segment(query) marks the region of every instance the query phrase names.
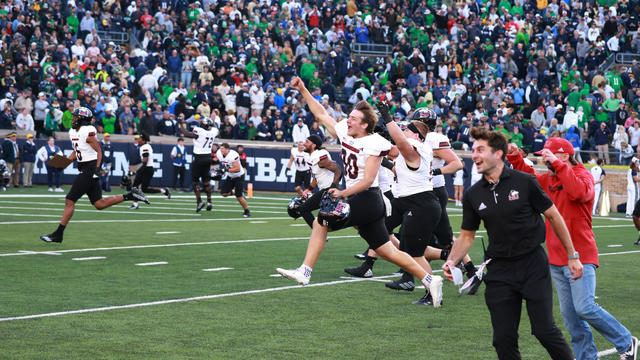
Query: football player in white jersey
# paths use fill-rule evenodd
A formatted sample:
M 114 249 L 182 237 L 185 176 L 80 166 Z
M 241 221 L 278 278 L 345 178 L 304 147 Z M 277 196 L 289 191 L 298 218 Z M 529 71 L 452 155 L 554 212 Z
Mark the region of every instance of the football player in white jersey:
M 139 149 L 140 157 L 142 161 L 142 165 L 137 172 L 135 179 L 133 183 L 133 187 L 140 187 L 143 193 L 163 193 L 169 200 L 171 197 L 170 191 L 167 187 L 159 189 L 149 187 L 154 171 L 154 165 L 153 150 L 149 142 L 149 136 L 144 132 L 136 139 Z M 138 205 L 137 201 L 134 201 L 130 208 L 133 209 L 138 209 Z
M 346 190 L 328 189 L 329 193 L 335 198 L 345 197 L 350 207 L 350 217 L 343 226 L 332 230 L 348 227 L 356 226 L 361 237 L 383 258 L 400 266 L 420 278 L 428 290 L 432 276 L 408 254 L 397 249 L 389 239 L 384 222 L 385 210 L 377 178 L 382 158 L 391 149 L 391 144 L 379 135 L 373 133 L 378 118 L 373 108 L 365 101 L 361 101 L 356 104 L 346 120 L 338 123 L 329 115 L 325 109 L 310 93 L 300 78 L 295 77 L 290 85 L 301 92 L 315 118 L 335 137 L 342 142 L 342 157 L 346 186 Z M 319 223 L 317 219 L 313 222 L 313 228 L 304 260 L 301 266 L 294 270 L 276 269 L 283 276 L 305 286 L 309 282 L 313 268 L 325 245 L 329 228 Z
M 183 136 L 193 139 L 193 153 L 194 157 L 191 165 L 192 183 L 197 202 L 196 212 L 200 212 L 205 205 L 201 199 L 201 194 L 200 183 L 207 196 L 206 210 L 210 212 L 212 208 L 211 193 L 211 187 L 210 182 L 211 178 L 210 173 L 212 161 L 212 147 L 216 138 L 219 134 L 219 130 L 214 126 L 214 122 L 206 116 L 201 122 L 200 127 L 196 126 L 192 132 L 185 130 L 184 125 L 180 127 Z
M 594 190 L 595 195 L 592 212 L 592 216 L 597 215 L 598 204 L 602 193 L 602 183 L 606 177 L 606 173 L 602 167 L 603 163 L 603 159 L 597 159 L 597 165 L 593 166 L 590 171 L 595 183 Z
M 331 188 L 337 188 L 342 176 L 342 171 L 332 159 L 328 151 L 322 148 L 322 139 L 316 135 L 310 135 L 303 144 L 303 151 L 308 154 L 308 165 L 314 178 L 305 190 L 305 195 L 307 198 L 304 202 L 298 209 L 299 216 L 303 217 L 306 223 L 312 228 L 315 218 L 311 211 L 320 209 L 320 204 L 323 196 L 326 191 Z M 315 193 L 311 194 L 313 187 L 320 189 Z
M 72 161 L 77 160 L 79 173 L 76 177 L 65 200 L 65 206 L 62 218 L 58 227 L 53 233 L 40 236 L 42 241 L 61 243 L 63 239 L 63 233 L 74 212 L 76 203 L 85 193 L 96 209 L 100 210 L 127 200 L 139 200 L 148 203 L 146 196 L 136 188 L 132 188 L 127 194 L 111 196 L 104 198 L 102 196 L 100 181 L 100 168 L 102 157 L 102 153 L 99 142 L 96 138 L 96 128 L 92 125 L 93 117 L 92 111 L 84 107 L 79 107 L 73 111 L 72 128 L 68 131 L 74 151 L 67 158 Z
M 305 151 L 305 142 L 300 141 L 297 145 L 291 149 L 291 155 L 289 161 L 287 165 L 287 169 L 290 169 L 292 164 L 295 163 L 296 169 L 295 178 L 294 180 L 295 190 L 299 195 L 303 195 L 304 190 L 310 186 L 311 180 L 311 175 L 310 168 L 308 163 L 309 157 L 309 153 Z
M 250 217 L 250 211 L 246 200 L 243 195 L 245 170 L 242 167 L 239 154 L 234 150 L 230 149 L 229 143 L 222 143 L 219 150 L 217 151 L 216 156 L 219 159 L 221 168 L 225 171 L 220 183 L 221 195 L 224 197 L 230 196 L 233 189 L 236 198 L 244 210 L 243 215 L 245 217 Z

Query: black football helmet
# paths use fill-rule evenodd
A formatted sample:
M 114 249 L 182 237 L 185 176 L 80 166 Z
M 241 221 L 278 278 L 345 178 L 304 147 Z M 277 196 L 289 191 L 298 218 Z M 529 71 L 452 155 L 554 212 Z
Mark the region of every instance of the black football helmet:
M 93 119 L 93 114 L 91 110 L 85 107 L 77 107 L 72 113 L 73 117 L 72 122 L 72 128 L 77 129 L 82 126 L 91 124 Z
M 333 199 L 329 193 L 324 193 L 321 201 L 320 208 L 317 219 L 320 224 L 335 230 L 343 228 L 350 218 L 350 205 L 342 199 Z
M 305 198 L 301 196 L 297 196 L 293 198 L 292 198 L 289 203 L 287 209 L 288 215 L 294 219 L 298 219 L 301 215 L 299 212 L 299 207 L 304 203 L 305 199 Z
M 207 130 L 211 129 L 214 125 L 214 123 L 212 119 L 208 117 L 204 117 L 201 121 L 201 127 L 206 130 Z
M 419 108 L 414 111 L 413 115 L 412 120 L 422 121 L 428 127 L 429 131 L 435 131 L 436 126 L 438 117 L 434 110 L 430 108 L 425 107 L 423 108 Z
M 226 172 L 224 168 L 219 168 L 210 171 L 210 175 L 212 180 L 217 181 L 221 180 L 225 173 Z

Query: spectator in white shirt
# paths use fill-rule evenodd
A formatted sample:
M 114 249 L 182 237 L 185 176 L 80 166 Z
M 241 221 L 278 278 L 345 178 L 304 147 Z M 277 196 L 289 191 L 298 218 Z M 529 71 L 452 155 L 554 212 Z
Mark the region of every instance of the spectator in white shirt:
M 294 127 L 293 125 L 292 134 L 292 138 L 294 143 L 303 142 L 310 136 L 309 130 L 307 126 L 301 117 L 297 118 L 297 123 Z
M 156 78 L 152 75 L 152 71 L 151 70 L 147 70 L 146 74 L 142 76 L 138 82 L 138 83 L 142 89 L 146 89 L 147 90 L 153 95 L 158 87 L 158 83 Z
M 29 112 L 27 108 L 24 108 L 21 113 L 17 115 L 16 120 L 16 128 L 20 130 L 27 131 L 33 131 L 34 129 L 34 122 L 33 118 Z

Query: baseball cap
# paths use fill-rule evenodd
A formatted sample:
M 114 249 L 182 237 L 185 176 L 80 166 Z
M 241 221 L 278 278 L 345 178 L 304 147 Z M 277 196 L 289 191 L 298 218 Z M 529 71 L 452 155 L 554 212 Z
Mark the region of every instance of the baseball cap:
M 574 155 L 574 149 L 572 144 L 567 140 L 562 138 L 556 137 L 551 137 L 545 142 L 544 149 L 549 149 L 553 153 L 566 153 L 570 155 Z M 534 153 L 534 155 L 541 155 L 541 151 L 539 151 Z
M 34 135 L 29 133 L 29 134 L 26 135 L 26 137 L 27 139 L 35 137 L 34 136 Z
M 102 135 L 105 137 L 110 137 L 110 133 L 106 132 Z

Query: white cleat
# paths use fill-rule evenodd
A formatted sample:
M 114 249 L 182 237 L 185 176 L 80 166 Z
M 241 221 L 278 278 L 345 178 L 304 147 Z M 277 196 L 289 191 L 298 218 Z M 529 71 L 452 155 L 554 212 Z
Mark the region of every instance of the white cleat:
M 276 271 L 284 277 L 294 281 L 298 283 L 300 285 L 308 285 L 311 277 L 307 277 L 301 272 L 298 269 L 290 270 L 280 268 L 276 268 Z
M 441 276 L 437 275 L 433 275 L 431 282 L 429 286 L 429 291 L 431 295 L 433 300 L 433 304 L 434 308 L 439 308 L 442 303 L 442 292 L 443 280 Z

